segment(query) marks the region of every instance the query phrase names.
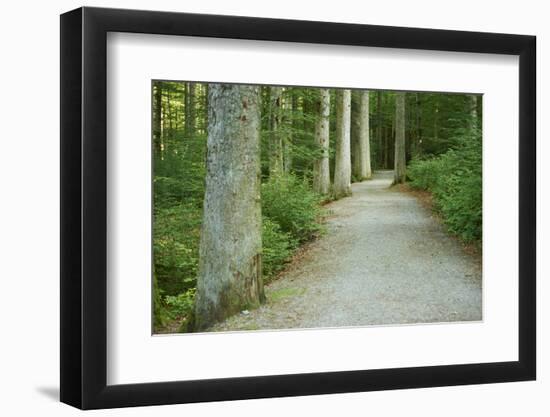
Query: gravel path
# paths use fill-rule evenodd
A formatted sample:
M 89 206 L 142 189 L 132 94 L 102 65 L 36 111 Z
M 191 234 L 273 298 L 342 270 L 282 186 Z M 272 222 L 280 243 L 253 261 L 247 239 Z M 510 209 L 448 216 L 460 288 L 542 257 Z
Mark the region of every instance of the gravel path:
M 279 279 L 266 287 L 267 303 L 256 310 L 239 314 L 213 327 L 211 331 L 330 327 L 462 321 L 479 321 L 482 317 L 481 263 L 478 258 L 465 252 L 457 240 L 448 236 L 438 222 L 413 196 L 390 188 L 393 171 L 375 172 L 372 180 L 352 185 L 353 196 L 331 203 L 327 207 L 332 213 L 327 221 L 327 233 L 311 244 L 287 269 Z

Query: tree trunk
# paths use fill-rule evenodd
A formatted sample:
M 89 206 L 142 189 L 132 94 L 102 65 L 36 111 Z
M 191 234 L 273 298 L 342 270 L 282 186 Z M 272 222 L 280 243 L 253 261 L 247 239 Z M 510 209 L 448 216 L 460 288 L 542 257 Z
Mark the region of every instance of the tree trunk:
M 339 198 L 351 195 L 351 166 L 350 143 L 351 102 L 351 94 L 350 90 L 340 90 L 337 92 L 336 105 L 336 146 L 334 184 L 334 197 Z
M 377 140 L 378 144 L 377 149 L 377 159 L 376 157 L 377 164 L 377 168 L 382 167 L 384 162 L 383 157 L 383 148 L 382 125 L 382 94 L 380 90 L 377 93 Z
M 404 183 L 406 178 L 406 166 L 405 143 L 405 93 L 400 92 L 396 94 L 396 105 L 395 128 L 395 145 L 394 168 L 394 183 Z
M 292 152 L 294 128 L 294 113 L 296 109 L 297 102 L 294 95 L 291 97 L 283 97 L 284 123 L 286 127 L 285 131 L 286 131 L 284 140 L 283 145 L 284 151 L 283 155 L 284 159 L 283 161 L 285 173 L 290 173 L 292 168 Z M 290 115 L 290 118 L 287 116 Z
M 439 138 L 439 110 L 439 100 L 438 95 L 436 95 L 435 100 L 434 118 L 433 131 L 433 138 L 434 142 L 437 142 Z
M 359 127 L 358 134 L 359 174 L 358 178 L 361 180 L 368 179 L 372 176 L 371 167 L 370 143 L 369 110 L 369 91 L 364 90 L 360 92 L 359 101 Z
M 162 132 L 161 122 L 162 100 L 162 91 L 161 86 L 159 82 L 154 82 L 154 102 L 153 125 L 153 140 L 155 153 L 159 156 L 161 156 L 162 150 L 162 140 L 161 136 Z
M 318 106 L 318 116 L 315 123 L 315 131 L 314 138 L 319 150 L 319 158 L 314 162 L 313 179 L 313 187 L 315 191 L 323 195 L 328 194 L 330 186 L 329 155 L 329 127 L 330 105 L 330 93 L 329 89 L 319 89 L 320 95 Z
M 261 236 L 260 171 L 260 100 L 259 87 L 227 84 L 211 84 L 209 90 L 209 121 L 208 130 L 204 211 L 199 253 L 199 268 L 194 323 L 194 330 L 202 330 L 214 323 L 240 311 L 258 306 L 264 299 L 261 260 L 262 241 Z
M 195 103 L 196 87 L 195 83 L 189 82 L 187 85 L 187 89 L 185 115 L 186 116 L 185 123 L 185 130 L 186 136 L 192 136 L 195 132 L 195 120 L 196 116 L 195 111 Z
M 351 91 L 351 110 L 350 133 L 350 153 L 351 159 L 352 181 L 362 181 L 361 172 L 361 152 L 359 140 L 360 132 L 359 133 L 360 125 L 360 111 L 359 106 L 360 102 L 359 91 Z
M 422 119 L 422 111 L 420 98 L 417 92 L 415 96 L 416 100 L 416 140 L 415 144 L 413 148 L 413 157 L 421 154 L 422 134 L 422 125 L 421 127 Z
M 389 129 L 386 127 L 384 127 L 384 156 L 383 165 L 384 169 L 388 169 L 389 165 Z
M 471 95 L 469 96 L 470 102 L 470 130 L 471 130 L 475 129 L 478 125 L 477 103 L 477 95 Z
M 169 137 L 173 137 L 173 120 L 172 115 L 171 96 L 171 89 L 167 89 L 167 101 L 168 121 Z
M 279 175 L 283 172 L 284 167 L 283 160 L 283 143 L 281 133 L 279 130 L 281 119 L 281 115 L 282 87 L 271 87 L 270 96 L 271 119 L 270 134 L 270 144 L 269 167 L 270 176 Z

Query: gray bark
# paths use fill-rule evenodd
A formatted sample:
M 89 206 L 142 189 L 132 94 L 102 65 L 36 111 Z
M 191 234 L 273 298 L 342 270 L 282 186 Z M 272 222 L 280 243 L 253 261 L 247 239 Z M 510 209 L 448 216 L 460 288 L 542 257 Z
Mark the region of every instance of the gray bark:
M 358 142 L 358 148 L 359 160 L 358 164 L 359 168 L 359 180 L 369 179 L 372 174 L 371 166 L 370 143 L 369 111 L 369 92 L 365 90 L 360 92 L 359 99 L 359 119 Z
M 406 165 L 405 142 L 405 93 L 401 92 L 396 93 L 395 139 L 394 174 L 394 183 L 404 183 L 406 178 Z
M 352 181 L 362 181 L 361 168 L 362 161 L 361 161 L 360 138 L 360 91 L 351 91 L 351 126 L 350 135 L 351 157 Z
M 195 109 L 196 84 L 191 82 L 186 84 L 186 90 L 185 113 L 185 132 L 187 136 L 193 135 L 195 132 L 195 120 L 196 116 Z
M 313 187 L 316 192 L 324 195 L 328 194 L 330 187 L 329 152 L 329 126 L 330 104 L 330 93 L 329 89 L 319 89 L 320 96 L 318 106 L 318 116 L 315 123 L 315 131 L 314 136 L 315 142 L 319 149 L 320 155 L 318 159 L 314 162 L 313 179 Z
M 351 99 L 351 94 L 350 90 L 340 90 L 337 92 L 336 105 L 336 144 L 335 149 L 336 153 L 335 158 L 334 191 L 334 197 L 339 198 L 351 195 L 351 162 L 350 145 Z
M 223 84 L 211 84 L 209 90 L 208 128 L 205 201 L 199 253 L 199 267 L 194 324 L 194 330 L 200 330 L 237 312 L 257 306 L 264 300 L 261 260 L 262 241 L 261 236 L 260 173 L 260 139 L 259 87 Z
M 282 87 L 271 87 L 270 94 L 271 124 L 270 142 L 269 167 L 270 175 L 280 175 L 283 171 L 283 142 L 281 133 L 279 130 L 281 121 L 282 109 Z
M 161 116 L 162 108 L 162 93 L 161 84 L 157 81 L 154 86 L 154 102 L 153 125 L 153 136 L 155 152 L 156 152 L 158 156 L 161 156 L 162 150 L 162 140 L 161 136 L 162 132 Z
M 474 129 L 478 124 L 477 103 L 477 95 L 470 95 L 470 129 Z

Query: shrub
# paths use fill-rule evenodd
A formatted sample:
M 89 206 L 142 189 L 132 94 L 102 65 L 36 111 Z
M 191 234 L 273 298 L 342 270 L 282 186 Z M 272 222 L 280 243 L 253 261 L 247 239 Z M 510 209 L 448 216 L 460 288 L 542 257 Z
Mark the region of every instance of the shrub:
M 187 317 L 192 313 L 194 304 L 195 293 L 196 291 L 194 287 L 188 290 L 175 296 L 165 296 L 165 302 L 168 311 L 172 319 Z
M 481 134 L 477 131 L 474 135 L 462 137 L 460 141 L 461 145 L 456 149 L 452 149 L 437 157 L 424 160 L 415 160 L 409 165 L 408 175 L 411 180 L 411 186 L 432 192 L 436 210 L 441 213 L 442 217 L 450 232 L 455 234 L 467 242 L 478 240 L 482 239 L 482 171 Z
M 177 295 L 195 286 L 198 266 L 198 257 L 200 234 L 200 226 L 202 219 L 202 210 L 192 204 L 181 204 L 179 205 L 160 209 L 155 211 L 154 218 L 153 243 L 155 270 L 159 288 L 163 290 L 166 295 Z
M 271 277 L 282 269 L 292 254 L 298 243 L 291 237 L 289 233 L 282 232 L 280 226 L 264 216 L 262 226 L 262 242 L 263 246 L 262 253 L 262 262 L 264 282 L 268 282 Z
M 322 229 L 319 221 L 322 214 L 322 210 L 320 204 L 321 199 L 319 195 L 312 191 L 308 184 L 303 180 L 299 179 L 293 175 L 283 175 L 270 178 L 267 182 L 262 185 L 262 209 L 263 215 L 279 225 L 282 232 L 287 233 L 300 244 L 314 237 L 316 233 Z

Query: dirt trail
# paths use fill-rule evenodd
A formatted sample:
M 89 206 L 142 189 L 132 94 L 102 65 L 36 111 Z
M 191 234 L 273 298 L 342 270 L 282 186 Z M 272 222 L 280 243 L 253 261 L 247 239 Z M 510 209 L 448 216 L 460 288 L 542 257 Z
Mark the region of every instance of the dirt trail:
M 330 327 L 482 320 L 481 265 L 479 259 L 465 252 L 457 241 L 446 234 L 441 226 L 413 196 L 390 188 L 393 171 L 375 172 L 373 180 L 352 184 L 353 196 L 331 203 L 327 207 L 332 213 L 327 222 L 327 233 L 310 245 L 302 256 L 291 264 L 278 280 L 266 287 L 267 303 L 256 310 L 235 316 L 213 327 L 211 331 Z

